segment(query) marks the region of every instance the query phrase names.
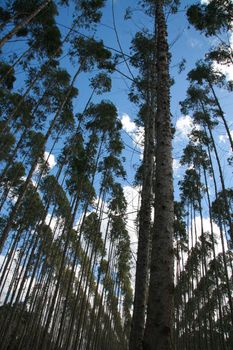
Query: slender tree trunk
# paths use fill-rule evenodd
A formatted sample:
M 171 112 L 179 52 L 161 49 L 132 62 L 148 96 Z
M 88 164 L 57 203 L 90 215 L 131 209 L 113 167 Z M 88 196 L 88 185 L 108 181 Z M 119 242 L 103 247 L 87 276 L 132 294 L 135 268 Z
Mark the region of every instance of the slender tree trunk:
M 217 293 L 218 305 L 220 328 L 221 334 L 220 332 L 220 337 L 221 345 L 222 349 L 226 350 L 226 347 L 224 337 L 224 330 L 223 323 L 222 310 L 221 299 L 220 295 L 219 284 L 218 275 L 216 269 L 216 265 L 214 265 L 214 275 Z M 209 191 L 206 170 L 204 167 L 204 175 L 206 191 L 208 204 L 209 212 L 210 223 L 211 233 L 212 244 L 213 258 L 215 262 L 216 260 L 215 242 L 214 235 L 213 224 L 212 215 L 211 204 L 209 192 Z
M 154 149 L 153 117 L 149 106 L 147 115 L 147 119 L 145 122 L 145 138 L 143 168 L 143 181 L 141 197 L 141 206 L 139 214 L 139 235 L 137 256 L 135 288 L 134 303 L 132 323 L 129 348 L 131 350 L 140 350 L 142 347 L 145 323 L 145 315 L 147 299 L 148 285 L 149 255 L 150 234 L 151 226 L 151 215 L 152 193 L 152 177 L 153 173 Z
M 90 333 L 93 333 L 93 326 L 95 322 L 96 314 L 95 316 L 97 306 L 98 292 L 99 287 L 100 283 L 101 274 L 101 270 L 99 270 L 98 273 L 97 281 L 95 290 L 94 299 L 93 305 L 90 318 L 90 323 L 87 340 L 87 348 L 89 349 L 91 345 L 92 341 L 92 334 Z M 105 233 L 104 244 L 104 250 L 106 249 L 106 245 L 109 227 L 110 223 L 110 219 L 108 219 L 108 221 Z M 103 256 L 102 254 L 100 264 L 99 263 L 100 267 L 104 259 L 104 254 Z
M 233 151 L 233 141 L 231 133 L 229 127 L 225 118 L 225 116 L 220 104 L 220 103 L 214 89 L 213 84 L 209 81 L 208 80 L 209 85 L 215 100 L 215 102 L 219 110 L 219 112 L 223 122 L 228 136 L 232 151 Z

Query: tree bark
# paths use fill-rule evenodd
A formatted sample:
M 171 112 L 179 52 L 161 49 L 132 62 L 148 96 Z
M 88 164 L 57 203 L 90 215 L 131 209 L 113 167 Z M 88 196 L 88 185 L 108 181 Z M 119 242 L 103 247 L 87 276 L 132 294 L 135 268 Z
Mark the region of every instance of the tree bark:
M 155 18 L 157 26 L 157 113 L 155 127 L 157 137 L 156 152 L 155 207 L 155 221 L 153 229 L 152 249 L 150 279 L 147 318 L 143 344 L 143 350 L 169 350 L 173 348 L 172 339 L 173 317 L 173 292 L 174 288 L 173 275 L 173 222 L 174 218 L 173 199 L 172 162 L 172 138 L 170 118 L 170 93 L 169 89 L 170 83 L 169 76 L 168 49 L 166 25 L 163 8 L 164 0 L 159 0 L 155 2 L 156 8 L 156 14 Z

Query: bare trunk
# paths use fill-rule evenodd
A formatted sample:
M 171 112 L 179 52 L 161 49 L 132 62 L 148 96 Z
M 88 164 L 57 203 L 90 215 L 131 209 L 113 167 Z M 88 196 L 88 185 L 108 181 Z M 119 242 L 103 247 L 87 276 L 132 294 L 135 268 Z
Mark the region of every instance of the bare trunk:
M 155 2 L 156 6 L 157 44 L 157 112 L 155 128 L 157 136 L 156 153 L 155 206 L 155 221 L 153 230 L 151 264 L 149 292 L 147 319 L 143 346 L 144 350 L 169 350 L 173 348 L 172 341 L 173 315 L 173 245 L 173 219 L 174 215 L 173 200 L 172 165 L 171 144 L 172 138 L 170 118 L 170 103 L 169 88 L 170 82 L 169 78 L 168 57 L 168 48 L 166 26 L 163 8 L 164 1 L 160 0 Z

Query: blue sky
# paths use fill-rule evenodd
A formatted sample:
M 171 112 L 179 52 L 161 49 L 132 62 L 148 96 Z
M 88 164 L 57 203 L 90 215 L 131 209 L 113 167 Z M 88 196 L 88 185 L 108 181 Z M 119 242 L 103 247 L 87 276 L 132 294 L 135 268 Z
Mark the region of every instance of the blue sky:
M 188 140 L 187 134 L 192 128 L 191 120 L 189 116 L 182 116 L 180 110 L 179 102 L 185 98 L 188 83 L 186 79 L 187 73 L 194 67 L 197 60 L 204 58 L 205 54 L 208 50 L 215 42 L 216 38 L 207 38 L 199 33 L 187 22 L 186 15 L 186 8 L 195 2 L 191 0 L 183 0 L 181 5 L 176 15 L 170 15 L 167 20 L 168 28 L 168 39 L 172 56 L 170 72 L 175 82 L 171 89 L 171 112 L 173 116 L 173 123 L 177 128 L 176 135 L 174 141 L 174 177 L 175 197 L 178 198 L 178 188 L 177 183 L 182 177 L 183 171 L 180 167 L 179 162 L 184 147 Z M 135 136 L 135 129 L 134 120 L 137 116 L 137 107 L 128 101 L 128 94 L 131 81 L 116 72 L 112 77 L 112 91 L 102 96 L 96 96 L 93 101 L 97 102 L 103 99 L 110 99 L 116 106 L 118 110 L 119 118 L 124 121 L 124 128 L 122 135 L 125 145 L 125 149 L 123 155 L 126 159 L 125 165 L 127 172 L 127 182 L 123 185 L 128 186 L 133 183 L 136 166 L 139 162 L 140 153 L 142 149 L 137 147 L 132 140 Z M 131 41 L 137 31 L 145 27 L 152 28 L 153 24 L 151 20 L 142 13 L 137 6 L 135 0 L 114 0 L 114 9 L 117 32 L 123 50 L 128 56 L 130 52 Z M 101 22 L 97 27 L 95 38 L 103 40 L 105 45 L 116 50 L 120 50 L 113 27 L 112 8 L 112 0 L 107 0 L 106 5 L 103 11 Z M 77 79 L 76 86 L 79 90 L 79 95 L 75 101 L 74 106 L 75 113 L 82 111 L 90 95 L 89 78 L 95 74 L 95 71 L 90 74 L 83 74 Z M 224 167 L 224 174 L 228 186 L 232 186 L 232 172 L 226 164 L 226 155 L 229 151 L 229 147 L 224 130 L 220 122 L 220 124 L 216 131 L 216 135 L 218 142 L 218 148 L 220 152 Z M 66 27 L 70 27 L 72 20 L 73 8 L 71 6 L 61 10 L 57 18 L 57 22 L 63 36 L 67 33 Z M 232 95 L 224 90 L 219 90 L 218 92 L 224 110 L 228 119 L 231 128 L 233 131 L 233 125 L 231 113 L 232 101 Z M 68 69 L 69 73 L 73 75 L 75 70 L 67 56 L 61 59 L 61 64 Z M 15 44 L 11 43 L 6 46 L 5 52 L 19 50 L 21 44 Z M 127 7 L 131 7 L 133 11 L 132 19 L 126 20 L 124 18 Z M 181 62 L 182 58 L 186 60 L 185 70 L 179 74 L 177 65 Z M 56 158 L 63 145 L 62 141 L 56 145 L 53 154 Z M 126 66 L 123 62 L 118 68 L 125 74 L 130 75 Z M 137 141 L 141 142 L 142 136 L 139 131 L 137 135 Z M 82 33 L 92 36 L 93 32 L 88 32 L 85 30 L 81 30 Z M 22 81 L 19 79 L 17 84 L 21 87 Z M 49 141 L 47 150 L 48 152 L 51 144 Z M 138 73 L 131 67 L 133 74 Z M 54 163 L 54 157 L 50 160 Z M 127 135 L 126 131 L 131 134 Z M 20 74 L 19 70 L 16 74 Z
M 173 118 L 173 123 L 177 130 L 173 145 L 174 165 L 174 179 L 175 199 L 179 198 L 178 181 L 182 179 L 183 170 L 178 163 L 183 150 L 188 141 L 187 133 L 191 131 L 192 125 L 190 116 L 182 116 L 179 103 L 185 98 L 188 84 L 186 77 L 188 72 L 194 67 L 197 60 L 204 58 L 205 54 L 215 42 L 216 38 L 206 38 L 189 25 L 186 18 L 186 7 L 195 2 L 191 0 L 183 0 L 178 13 L 168 17 L 168 38 L 172 55 L 170 72 L 175 82 L 171 89 L 171 111 Z M 128 94 L 131 81 L 116 72 L 112 77 L 112 91 L 102 96 L 96 96 L 93 101 L 98 102 L 102 99 L 109 99 L 117 106 L 119 118 L 123 121 L 122 137 L 125 144 L 123 155 L 126 159 L 125 166 L 127 173 L 127 181 L 123 182 L 126 197 L 129 203 L 127 211 L 130 212 L 138 209 L 138 190 L 132 188 L 136 167 L 140 160 L 140 153 L 143 149 L 136 146 L 132 139 L 140 142 L 142 138 L 142 133 L 137 131 L 134 121 L 137 116 L 137 107 L 129 102 Z M 114 8 L 117 31 L 123 51 L 129 55 L 130 51 L 131 41 L 135 33 L 144 27 L 152 27 L 153 23 L 138 10 L 134 0 L 114 0 Z M 107 0 L 100 25 L 97 26 L 95 37 L 103 40 L 105 45 L 114 49 L 120 50 L 113 27 L 112 10 L 112 0 Z M 221 122 L 215 132 L 219 152 L 224 170 L 224 177 L 228 187 L 233 185 L 232 171 L 227 164 L 226 159 L 230 149 L 224 128 Z M 82 74 L 77 80 L 76 86 L 79 90 L 79 95 L 75 101 L 74 106 L 75 114 L 82 111 L 90 95 L 89 80 L 96 72 L 89 74 Z M 233 130 L 232 105 L 232 94 L 224 90 L 218 90 L 218 94 L 227 117 L 231 130 Z M 59 27 L 63 36 L 68 32 L 65 27 L 71 27 L 73 10 L 71 6 L 62 9 L 57 19 Z M 137 240 L 134 225 L 136 213 L 128 216 L 127 227 L 133 244 Z M 63 138 L 56 146 L 50 159 L 51 169 L 55 173 L 56 168 L 56 159 L 63 146 Z M 6 56 L 14 51 L 21 52 L 23 47 L 22 43 L 8 43 L 3 51 Z M 66 57 L 61 60 L 61 65 L 68 69 L 69 73 L 73 75 L 75 70 L 68 58 Z M 20 79 L 22 72 L 21 68 L 16 69 L 17 77 L 17 88 L 23 88 L 23 79 Z M 125 11 L 129 7 L 134 8 L 133 17 L 129 20 L 124 20 Z M 177 66 L 182 59 L 186 60 L 185 70 L 179 74 Z M 123 62 L 118 68 L 125 74 L 130 75 L 127 68 Z M 208 229 L 208 219 L 206 215 L 204 226 Z M 82 29 L 83 34 L 91 35 L 93 34 Z M 48 152 L 52 142 L 48 142 L 46 150 Z M 136 244 L 132 245 L 133 252 L 136 253 Z M 133 74 L 138 73 L 131 67 Z M 231 69 L 231 75 L 233 80 L 233 73 Z

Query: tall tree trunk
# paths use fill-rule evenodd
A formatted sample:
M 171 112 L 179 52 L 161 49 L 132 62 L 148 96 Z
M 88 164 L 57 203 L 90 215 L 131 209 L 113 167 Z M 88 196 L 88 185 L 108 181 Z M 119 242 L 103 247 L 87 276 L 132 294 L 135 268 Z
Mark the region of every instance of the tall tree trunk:
M 137 257 L 136 273 L 135 290 L 133 314 L 129 348 L 131 350 L 140 350 L 142 347 L 145 323 L 145 315 L 147 299 L 148 285 L 149 254 L 150 233 L 151 227 L 151 215 L 152 193 L 152 179 L 154 155 L 154 144 L 153 137 L 154 139 L 153 117 L 149 106 L 145 123 L 145 140 L 143 162 L 143 180 L 141 198 L 141 205 L 139 215 L 139 235 Z
M 155 126 L 156 134 L 156 168 L 155 173 L 156 177 L 155 182 L 155 221 L 153 229 L 151 265 L 147 319 L 143 346 L 144 350 L 169 350 L 173 348 L 172 339 L 173 317 L 173 292 L 174 288 L 173 275 L 173 222 L 174 218 L 173 197 L 172 164 L 172 138 L 170 117 L 169 64 L 167 36 L 165 19 L 163 7 L 165 1 L 159 0 L 155 2 L 156 8 L 157 40 L 157 113 Z
M 214 275 L 216 287 L 217 295 L 218 306 L 219 316 L 219 328 L 221 333 L 220 334 L 220 340 L 222 349 L 226 350 L 225 340 L 224 339 L 224 330 L 222 312 L 221 297 L 220 293 L 218 275 L 216 267 L 216 265 L 214 265 Z M 207 169 L 203 168 L 204 174 L 205 183 L 207 199 L 208 203 L 209 215 L 211 234 L 211 238 L 212 246 L 213 258 L 215 262 L 216 260 L 216 253 L 215 246 L 214 231 L 213 226 L 212 213 L 210 197 L 206 170 Z

